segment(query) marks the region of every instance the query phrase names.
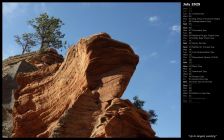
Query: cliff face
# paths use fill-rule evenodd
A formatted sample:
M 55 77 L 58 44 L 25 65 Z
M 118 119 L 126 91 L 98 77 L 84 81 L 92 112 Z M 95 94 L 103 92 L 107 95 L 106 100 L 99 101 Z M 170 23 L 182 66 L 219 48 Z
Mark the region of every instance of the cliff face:
M 50 66 L 54 64 L 56 65 L 60 65 L 63 60 L 63 57 L 57 53 L 57 51 L 51 48 L 41 53 L 37 52 L 27 53 L 23 55 L 19 55 L 11 57 L 8 58 L 3 61 L 2 78 L 2 83 L 3 81 L 2 88 L 2 106 L 3 126 L 2 124 L 3 132 L 2 130 L 3 136 L 10 137 L 11 137 L 12 125 L 12 108 L 14 104 L 14 95 L 15 90 L 19 87 L 17 81 L 16 83 L 16 78 L 19 73 L 24 73 L 29 72 L 36 71 L 39 69 L 49 69 L 48 66 Z M 27 80 L 25 76 L 24 78 L 22 79 Z M 47 73 L 41 75 L 45 76 Z
M 132 50 L 129 45 L 112 39 L 107 33 L 100 33 L 82 39 L 75 45 L 69 48 L 66 58 L 60 66 L 56 64 L 36 71 L 17 75 L 17 83 L 21 86 L 15 93 L 15 102 L 13 110 L 13 137 L 147 137 L 151 138 L 155 137 L 155 133 L 152 129 L 147 119 L 147 114 L 133 106 L 130 101 L 120 99 L 126 88 L 139 60 L 137 55 Z

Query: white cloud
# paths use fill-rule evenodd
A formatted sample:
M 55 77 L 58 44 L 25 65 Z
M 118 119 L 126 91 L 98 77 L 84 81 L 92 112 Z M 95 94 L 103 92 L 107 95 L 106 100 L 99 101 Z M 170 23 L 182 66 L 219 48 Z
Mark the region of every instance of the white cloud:
M 150 57 L 154 57 L 158 55 L 158 53 L 156 52 L 152 52 L 150 55 Z
M 16 10 L 17 10 L 19 6 L 18 3 L 3 3 L 3 15 L 6 16 L 10 14 L 14 14 Z
M 149 17 L 148 21 L 149 19 L 149 22 L 153 23 L 159 20 L 160 19 L 156 16 L 153 16 Z
M 143 55 L 142 57 L 142 60 L 145 61 L 152 59 L 154 59 L 158 58 L 158 53 L 157 52 L 153 52 L 147 55 Z
M 173 64 L 177 63 L 176 60 L 170 60 L 169 63 Z
M 174 25 L 170 27 L 170 28 L 172 32 L 176 32 L 179 33 L 181 29 L 180 25 Z

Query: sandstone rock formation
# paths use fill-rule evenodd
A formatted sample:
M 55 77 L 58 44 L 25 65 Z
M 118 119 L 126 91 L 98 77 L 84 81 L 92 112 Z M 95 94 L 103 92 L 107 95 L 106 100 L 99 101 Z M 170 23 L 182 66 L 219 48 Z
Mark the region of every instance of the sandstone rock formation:
M 24 74 L 17 75 L 17 81 L 20 87 L 15 93 L 15 102 L 13 110 L 13 118 L 14 124 L 13 133 L 13 137 L 143 137 L 154 138 L 155 134 L 150 125 L 147 119 L 147 115 L 144 111 L 137 109 L 129 100 L 121 100 L 120 98 L 124 92 L 135 69 L 139 59 L 129 45 L 113 39 L 107 33 L 100 33 L 82 39 L 75 45 L 69 48 L 66 58 L 60 67 L 57 65 L 52 65 L 51 68 L 43 69 L 37 71 Z
M 14 104 L 14 99 L 13 95 L 14 91 L 18 88 L 18 85 L 16 81 L 16 77 L 19 73 L 23 73 L 35 71 L 39 69 L 43 69 L 40 71 L 44 71 L 45 69 L 49 69 L 53 66 L 50 65 L 56 64 L 54 65 L 59 65 L 63 61 L 63 57 L 57 53 L 57 51 L 51 48 L 49 48 L 49 49 L 45 51 L 40 53 L 38 52 L 27 53 L 23 55 L 19 55 L 11 57 L 3 61 L 3 66 L 2 73 L 3 71 L 2 80 L 3 84 L 2 85 L 2 110 L 3 122 L 2 126 L 3 130 L 2 132 L 4 137 L 9 137 L 11 136 L 12 126 L 12 107 Z M 40 74 L 43 76 L 47 74 L 47 72 L 44 73 L 46 74 Z M 25 76 L 23 80 L 28 80 Z M 54 71 L 51 71 L 51 75 L 52 73 Z M 50 67 L 48 68 L 49 65 Z
M 17 63 L 23 60 L 33 65 L 38 68 L 45 67 L 43 66 L 48 66 L 57 63 L 62 63 L 64 59 L 63 60 L 63 56 L 58 54 L 56 50 L 52 48 L 48 48 L 48 49 L 42 52 L 37 51 L 35 52 L 25 53 L 27 54 L 13 56 L 8 58 L 3 61 L 3 76 L 8 70 L 12 65 Z

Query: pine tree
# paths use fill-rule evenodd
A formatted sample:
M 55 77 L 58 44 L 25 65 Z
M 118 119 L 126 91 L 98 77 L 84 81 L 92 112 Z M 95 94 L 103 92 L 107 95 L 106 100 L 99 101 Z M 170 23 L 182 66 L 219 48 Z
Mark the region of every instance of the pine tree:
M 154 110 L 145 111 L 143 108 L 145 101 L 142 100 L 137 97 L 139 96 L 134 96 L 133 98 L 134 102 L 133 103 L 135 107 L 144 111 L 148 114 L 148 120 L 151 124 L 155 124 L 156 123 L 158 119 L 156 118 L 158 117 Z
M 66 35 L 61 32 L 61 26 L 64 25 L 60 18 L 56 18 L 52 16 L 51 17 L 46 13 L 42 13 L 44 14 L 41 14 L 37 17 L 28 21 L 28 24 L 32 26 L 34 28 L 35 32 L 35 38 L 38 44 L 40 44 L 40 50 L 45 49 L 51 47 L 58 49 L 62 47 L 65 47 L 66 43 L 66 41 L 62 41 L 62 38 Z
M 22 47 L 22 54 L 26 53 L 24 52 L 29 52 L 31 51 L 31 47 L 37 46 L 36 45 L 36 43 L 34 38 L 34 34 L 30 33 L 23 33 L 21 37 L 17 35 L 13 36 L 15 37 L 15 42 Z

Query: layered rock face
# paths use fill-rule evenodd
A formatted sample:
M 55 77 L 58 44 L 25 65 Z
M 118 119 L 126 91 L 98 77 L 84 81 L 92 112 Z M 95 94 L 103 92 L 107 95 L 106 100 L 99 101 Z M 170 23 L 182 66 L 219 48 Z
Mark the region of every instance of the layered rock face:
M 143 137 L 154 138 L 155 134 L 148 121 L 147 114 L 143 111 L 136 108 L 130 101 L 120 99 L 126 88 L 139 60 L 138 56 L 135 54 L 129 45 L 113 39 L 107 33 L 100 33 L 82 39 L 75 45 L 69 48 L 66 58 L 61 65 L 53 65 L 45 69 L 23 74 L 17 75 L 17 83 L 21 86 L 15 93 L 15 102 L 13 110 L 13 118 L 14 124 L 13 133 L 13 137 Z
M 63 56 L 58 54 L 56 50 L 52 48 L 48 48 L 48 49 L 42 52 L 37 52 L 39 51 L 27 53 L 22 55 L 18 55 L 11 57 L 8 58 L 3 61 L 3 76 L 9 70 L 11 66 L 19 62 L 24 60 L 25 61 L 30 64 L 38 68 L 46 67 L 47 66 L 58 63 L 62 63 L 64 59 Z
M 2 88 L 2 110 L 3 122 L 2 126 L 3 130 L 2 132 L 4 137 L 11 137 L 12 125 L 12 107 L 14 104 L 14 99 L 13 95 L 15 90 L 18 88 L 18 84 L 16 81 L 16 76 L 20 73 L 32 72 L 37 70 L 39 69 L 43 69 L 42 72 L 45 69 L 50 69 L 46 67 L 56 64 L 54 65 L 60 65 L 63 61 L 63 57 L 57 53 L 57 51 L 51 48 L 49 48 L 49 49 L 41 53 L 37 52 L 28 53 L 21 55 L 14 56 L 4 60 L 3 62 L 3 66 L 2 73 L 3 71 L 2 78 L 2 83 L 3 81 Z M 43 73 L 45 74 L 40 74 L 43 76 L 47 74 L 48 73 Z M 25 76 L 23 80 L 28 80 Z M 53 70 L 51 73 L 52 74 Z
M 42 68 L 45 68 L 51 65 L 55 64 L 59 64 L 63 62 L 63 57 L 57 53 L 57 51 L 52 48 L 49 48 L 49 49 L 41 53 L 37 52 L 27 53 L 23 55 L 19 55 L 11 57 L 3 61 L 3 68 L 2 72 L 3 72 L 2 78 L 3 82 L 3 104 L 7 104 L 10 102 L 12 93 L 17 87 L 18 86 L 16 81 L 15 80 L 16 77 L 18 73 L 22 72 L 23 73 L 35 71 Z

